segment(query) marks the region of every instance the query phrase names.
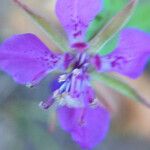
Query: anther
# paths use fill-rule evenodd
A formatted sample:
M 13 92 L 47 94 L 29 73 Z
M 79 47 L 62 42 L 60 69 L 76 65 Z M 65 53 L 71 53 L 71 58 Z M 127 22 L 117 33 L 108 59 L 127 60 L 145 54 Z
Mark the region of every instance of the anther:
M 80 65 L 84 63 L 86 57 L 86 53 L 84 53 L 81 55 L 80 64 Z
M 39 107 L 42 109 L 47 109 L 54 103 L 54 99 L 50 98 L 46 101 L 42 101 L 39 103 Z
M 59 83 L 62 82 L 66 81 L 67 77 L 67 75 L 65 74 L 63 75 L 61 75 L 58 80 Z
M 31 88 L 33 87 L 33 84 L 29 83 L 28 84 L 27 82 L 26 87 Z
M 79 69 L 75 69 L 74 68 L 73 73 L 74 76 L 78 76 L 81 72 L 81 70 Z
M 90 106 L 92 107 L 96 107 L 98 104 L 98 99 L 96 98 L 94 99 L 90 102 Z
M 55 99 L 59 97 L 60 97 L 60 91 L 59 90 L 55 90 L 53 93 L 53 98 Z

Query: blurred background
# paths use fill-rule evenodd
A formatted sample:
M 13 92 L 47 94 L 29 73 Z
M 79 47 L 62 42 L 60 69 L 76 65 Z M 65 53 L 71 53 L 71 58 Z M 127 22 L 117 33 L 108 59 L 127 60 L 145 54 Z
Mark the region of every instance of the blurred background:
M 35 87 L 30 89 L 15 83 L 9 76 L 2 72 L 0 72 L 0 150 L 79 150 L 80 148 L 73 142 L 68 134 L 61 130 L 57 122 L 53 108 L 47 111 L 39 110 L 38 103 L 48 97 L 50 92 L 50 87 L 49 82 L 54 78 L 50 75 L 43 80 L 40 84 Z M 150 109 L 147 108 L 138 103 L 134 102 L 128 98 L 121 95 L 107 88 L 105 88 L 104 92 L 111 103 L 114 109 L 112 113 L 112 122 L 110 132 L 102 144 L 97 146 L 94 150 L 150 150 Z M 36 34 L 39 37 L 51 48 L 55 49 L 55 48 L 48 38 L 25 13 L 10 0 L 0 0 L 0 39 L 1 43 L 5 39 L 14 34 L 26 33 L 28 32 Z M 139 0 L 140 2 L 133 16 L 127 26 L 137 27 L 146 32 L 150 32 L 150 0 Z M 54 8 L 55 0 L 21 0 L 24 2 L 31 8 L 52 20 L 57 23 L 54 12 Z M 137 80 L 130 80 L 123 77 L 122 80 L 124 80 L 130 84 L 146 99 L 150 100 L 150 65 L 147 64 L 144 75 Z M 126 4 L 128 0 L 113 0 L 113 5 L 111 0 L 106 0 L 102 19 L 106 17 L 106 20 L 110 18 Z

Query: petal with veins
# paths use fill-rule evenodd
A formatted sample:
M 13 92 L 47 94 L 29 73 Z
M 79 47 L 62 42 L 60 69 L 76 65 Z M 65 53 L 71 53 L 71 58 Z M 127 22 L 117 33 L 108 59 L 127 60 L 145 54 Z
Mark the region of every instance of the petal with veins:
M 71 44 L 73 44 L 77 42 L 80 42 L 76 45 L 85 45 L 81 43 L 85 41 L 84 40 L 85 33 L 90 22 L 91 22 L 101 9 L 102 7 L 102 0 L 57 0 L 56 7 L 56 13 L 62 25 L 66 31 L 70 40 Z
M 43 78 L 48 72 L 53 70 L 57 65 L 60 60 L 60 55 L 55 54 L 50 51 L 35 35 L 28 33 L 27 34 L 17 35 L 13 36 L 5 41 L 0 47 L 0 69 L 1 69 L 11 75 L 18 83 L 22 84 L 31 85 L 35 84 Z
M 77 108 L 79 109 L 74 108 L 62 107 L 58 109 L 58 116 L 60 123 L 61 127 L 72 135 L 73 140 L 80 144 L 81 147 L 90 149 L 103 140 L 109 128 L 110 118 L 109 113 L 105 108 L 98 106 L 94 108 L 89 107 L 83 108 Z
M 94 65 L 99 71 L 104 72 L 108 72 L 112 71 L 113 72 L 117 72 L 127 76 L 131 78 L 136 78 L 140 76 L 143 71 L 144 67 L 150 56 L 150 35 L 147 34 L 137 29 L 125 29 L 121 32 L 120 39 L 118 46 L 112 53 L 103 57 L 96 57 L 96 60 L 94 64 L 93 62 Z M 101 64 L 99 68 L 98 69 L 98 65 L 95 63 L 99 61 Z

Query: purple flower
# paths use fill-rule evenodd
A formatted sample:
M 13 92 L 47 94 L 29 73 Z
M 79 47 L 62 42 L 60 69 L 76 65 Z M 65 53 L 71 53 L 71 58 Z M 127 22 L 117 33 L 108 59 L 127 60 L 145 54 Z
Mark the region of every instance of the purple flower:
M 74 141 L 80 144 L 81 147 L 90 149 L 103 140 L 108 130 L 110 122 L 110 117 L 109 112 L 96 96 L 96 94 L 91 86 L 91 79 L 90 74 L 95 71 L 100 72 L 117 72 L 132 78 L 135 78 L 141 75 L 148 58 L 150 55 L 150 36 L 137 29 L 125 29 L 121 31 L 120 38 L 117 48 L 111 53 L 105 56 L 102 56 L 98 54 L 91 53 L 88 50 L 90 46 L 85 39 L 85 34 L 90 23 L 101 10 L 102 8 L 102 0 L 57 0 L 56 7 L 56 13 L 61 24 L 68 35 L 70 50 L 68 48 L 66 53 L 59 53 L 53 52 L 46 46 L 34 35 L 30 33 L 13 36 L 0 45 L 0 69 L 11 75 L 16 82 L 29 86 L 32 86 L 36 84 L 50 72 L 54 70 L 60 71 L 60 75 L 55 82 L 55 86 L 53 89 L 53 94 L 49 97 L 47 101 L 42 101 L 39 106 L 47 110 L 52 105 L 56 104 L 59 121 L 63 129 L 70 133 Z

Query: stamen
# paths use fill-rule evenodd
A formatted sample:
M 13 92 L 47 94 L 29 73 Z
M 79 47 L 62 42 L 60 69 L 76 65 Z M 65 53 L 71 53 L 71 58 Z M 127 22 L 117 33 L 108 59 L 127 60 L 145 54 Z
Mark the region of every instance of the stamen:
M 53 97 L 54 99 L 60 97 L 60 91 L 59 90 L 55 90 L 53 93 Z
M 65 92 L 69 92 L 70 86 L 71 85 L 70 82 L 67 82 L 67 84 Z
M 81 72 L 81 70 L 79 69 L 75 69 L 74 68 L 73 73 L 74 76 L 78 76 Z
M 76 89 L 77 79 L 77 78 L 81 72 L 81 70 L 79 69 L 74 69 L 72 73 L 73 73 L 73 75 L 71 79 L 71 86 L 70 91 L 72 95 Z
M 96 106 L 97 108 L 98 103 L 98 99 L 96 98 L 92 100 L 90 104 L 90 106 L 95 108 Z
M 31 88 L 33 87 L 33 84 L 32 83 L 28 83 L 27 82 L 26 87 Z
M 79 79 L 75 82 L 78 82 L 76 84 L 76 88 L 77 90 L 81 92 L 82 91 L 80 91 L 82 86 L 81 87 L 82 82 L 81 79 Z
M 64 92 L 61 96 L 61 98 L 59 99 L 57 99 L 56 103 L 57 102 L 59 106 L 66 106 L 72 108 L 81 108 L 85 105 L 78 99 L 73 98 L 66 92 Z
M 79 52 L 76 57 L 78 61 L 79 59 L 80 61 L 81 54 Z
M 39 103 L 39 107 L 42 109 L 47 109 L 54 103 L 54 99 L 50 98 L 46 101 L 42 101 Z
M 79 62 L 80 65 L 84 63 L 86 57 L 86 53 L 83 53 L 80 60 L 80 64 Z
M 60 94 L 64 92 L 66 88 L 67 84 L 67 82 L 64 83 L 64 85 L 63 83 L 59 89 L 59 92 Z
M 63 75 L 61 75 L 58 80 L 59 83 L 66 81 L 67 77 L 67 75 L 65 74 Z
M 70 93 L 73 94 L 74 90 L 75 92 L 76 82 L 76 77 L 77 76 L 73 75 L 71 81 Z

